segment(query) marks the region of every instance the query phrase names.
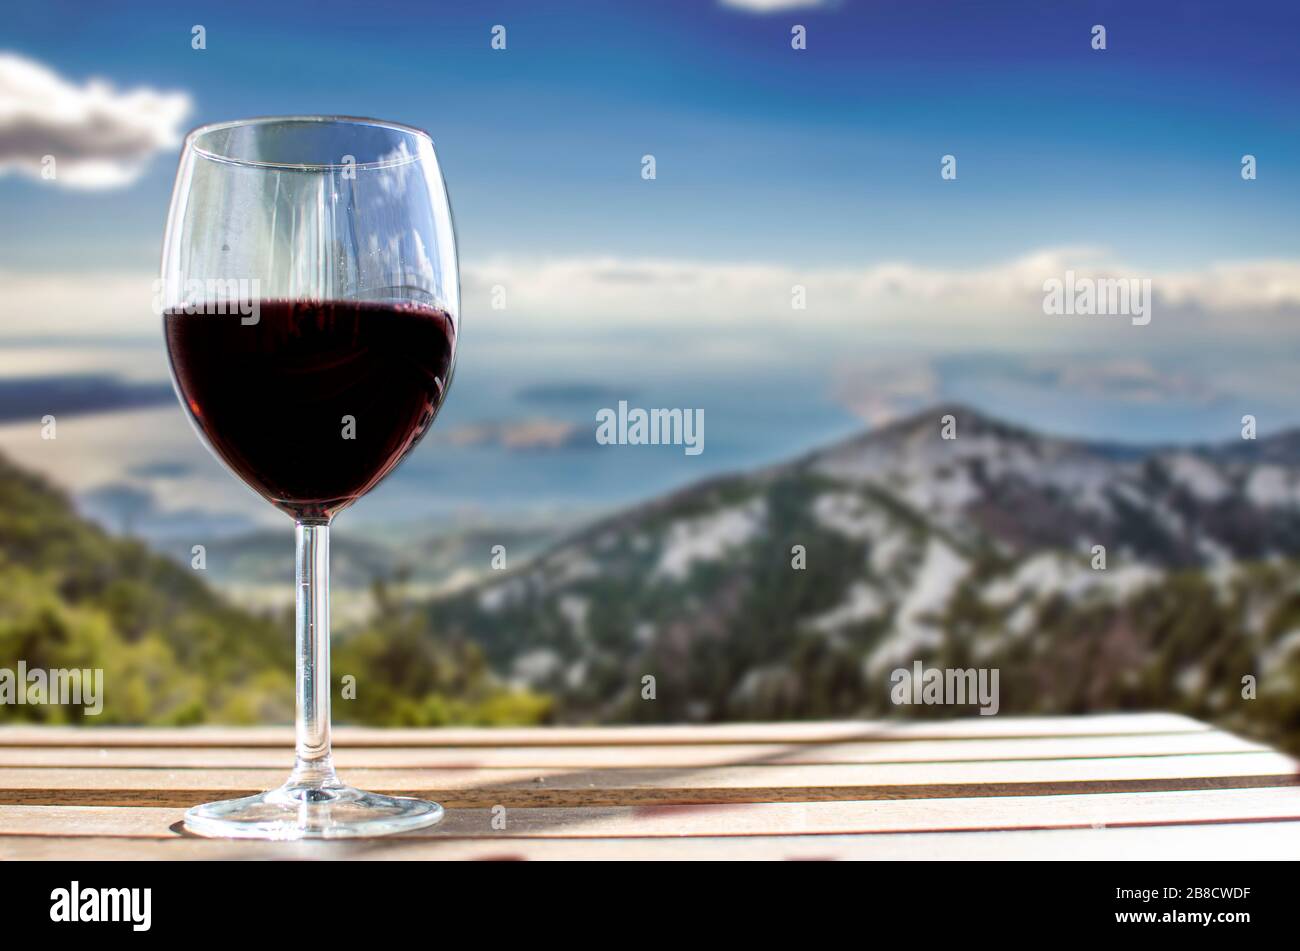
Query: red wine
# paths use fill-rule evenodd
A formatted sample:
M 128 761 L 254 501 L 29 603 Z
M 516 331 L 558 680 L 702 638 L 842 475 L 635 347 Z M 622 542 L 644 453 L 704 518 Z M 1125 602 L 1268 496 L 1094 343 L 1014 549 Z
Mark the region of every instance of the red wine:
M 166 313 L 163 319 L 170 360 L 178 391 L 194 422 L 216 453 L 237 475 L 269 501 L 299 519 L 328 519 L 372 488 L 394 468 L 429 428 L 444 399 L 455 348 L 455 327 L 447 313 L 429 306 L 346 301 L 263 301 L 257 322 L 245 324 L 241 315 Z

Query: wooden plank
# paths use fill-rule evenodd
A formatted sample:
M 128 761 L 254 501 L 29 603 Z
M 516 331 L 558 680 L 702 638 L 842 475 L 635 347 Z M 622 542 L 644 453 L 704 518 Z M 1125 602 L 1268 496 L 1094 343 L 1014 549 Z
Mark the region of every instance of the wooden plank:
M 669 768 L 771 763 L 793 765 L 981 761 L 1178 755 L 1269 751 L 1265 746 L 1218 731 L 1163 735 L 1046 737 L 1011 739 L 892 740 L 888 742 L 708 744 L 638 744 L 626 746 L 546 745 L 487 748 L 346 747 L 337 751 L 336 762 L 340 769 L 363 768 L 421 769 L 442 768 Z M 233 747 L 174 748 L 115 746 L 0 747 L 0 766 L 114 768 L 290 768 L 291 748 Z
M 1032 795 L 1286 786 L 1297 783 L 1295 764 L 1290 758 L 1272 752 L 1149 757 L 983 762 L 804 765 L 754 765 L 692 769 L 352 769 L 343 778 L 365 789 L 433 798 L 450 807 L 506 805 L 617 805 Z M 249 793 L 274 786 L 284 779 L 284 770 L 258 769 L 189 770 L 137 769 L 0 768 L 0 804 L 138 805 L 179 805 Z
M 1152 793 L 793 803 L 739 803 L 720 806 L 688 806 L 513 808 L 505 811 L 506 829 L 494 828 L 491 809 L 454 809 L 440 825 L 412 836 L 511 838 L 602 838 L 843 834 L 1147 826 L 1227 822 L 1300 820 L 1300 787 Z M 0 836 L 172 838 L 179 834 L 180 808 L 148 807 L 0 806 Z
M 0 858 L 531 858 L 796 858 L 1300 858 L 1300 786 L 1295 761 L 1248 741 L 1172 715 L 1112 715 L 1086 718 L 981 718 L 931 722 L 739 724 L 706 727 L 546 728 L 512 730 L 341 730 L 338 759 L 347 780 L 370 789 L 436 798 L 451 809 L 443 824 L 409 836 L 344 843 L 267 843 L 202 840 L 182 834 L 181 807 L 276 786 L 287 774 L 291 739 L 288 730 L 0 728 Z M 496 805 L 506 805 L 506 830 L 492 828 Z
M 236 842 L 179 837 L 170 839 L 62 838 L 39 836 L 0 836 L 0 860 L 68 859 L 179 860 L 265 859 L 400 860 L 852 860 L 1242 860 L 1300 860 L 1300 824 L 1291 821 L 1211 825 L 1029 831 L 931 833 L 888 835 L 801 835 L 662 838 L 417 838 L 380 839 L 333 843 Z
M 1136 713 L 1062 717 L 981 717 L 928 721 L 803 721 L 776 723 L 577 727 L 386 729 L 342 727 L 334 732 L 337 747 L 428 746 L 624 745 L 641 744 L 882 742 L 893 739 L 992 738 L 1169 734 L 1209 731 L 1213 728 L 1181 715 L 1162 713 Z M 140 728 L 104 726 L 88 728 L 16 725 L 0 727 L 0 746 L 151 746 L 174 747 L 213 746 L 292 747 L 293 737 L 289 727 L 246 727 Z

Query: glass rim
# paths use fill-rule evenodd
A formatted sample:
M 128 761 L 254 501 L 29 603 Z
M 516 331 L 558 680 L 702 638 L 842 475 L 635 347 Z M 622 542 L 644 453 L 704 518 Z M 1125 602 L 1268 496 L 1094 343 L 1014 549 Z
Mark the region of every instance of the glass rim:
M 197 126 L 188 132 L 182 144 L 182 153 L 191 152 L 208 160 L 244 167 L 301 170 L 327 170 L 344 168 L 363 169 L 381 169 L 412 164 L 421 160 L 418 153 L 397 160 L 356 163 L 273 162 L 238 158 L 207 149 L 198 144 L 201 138 L 212 133 L 234 128 L 280 124 L 307 123 L 332 124 L 343 126 L 365 126 L 384 129 L 424 140 L 432 149 L 434 141 L 428 132 L 420 128 L 392 121 L 373 118 L 341 115 L 273 115 L 220 121 Z

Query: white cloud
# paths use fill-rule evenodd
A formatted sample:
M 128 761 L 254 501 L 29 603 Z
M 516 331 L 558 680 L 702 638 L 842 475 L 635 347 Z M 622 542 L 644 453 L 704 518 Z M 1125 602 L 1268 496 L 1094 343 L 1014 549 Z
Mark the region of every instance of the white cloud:
M 718 263 L 602 257 L 488 261 L 465 268 L 463 298 L 468 310 L 482 312 L 484 322 L 503 324 L 541 319 L 581 325 L 686 324 L 703 333 L 711 327 L 733 330 L 740 323 L 862 330 L 887 327 L 892 337 L 955 344 L 966 342 L 1007 343 L 1019 336 L 1061 338 L 1118 329 L 1112 318 L 1050 317 L 1043 313 L 1044 281 L 1072 270 L 1077 277 L 1151 279 L 1154 298 L 1152 328 L 1176 323 L 1181 330 L 1201 329 L 1293 333 L 1300 329 L 1294 317 L 1300 308 L 1300 260 L 1221 262 L 1200 269 L 1164 272 L 1124 265 L 1096 248 L 1056 248 L 1036 251 L 1012 260 L 974 268 L 946 268 L 902 262 L 850 267 L 796 267 L 746 262 Z M 509 310 L 485 309 L 495 283 L 507 287 Z M 791 308 L 793 286 L 806 288 L 806 309 Z
M 1153 278 L 1153 286 L 1159 298 L 1172 305 L 1187 305 L 1209 310 L 1247 307 L 1266 310 L 1293 307 L 1300 301 L 1300 260 L 1270 260 L 1216 263 L 1203 271 L 1171 272 Z
M 13 171 L 40 180 L 45 156 L 54 156 L 54 183 L 72 188 L 95 189 L 122 187 L 138 179 L 155 153 L 178 145 L 182 138 L 180 126 L 192 108 L 189 96 L 182 92 L 161 92 L 146 88 L 118 92 L 105 80 L 93 79 L 78 87 L 42 64 L 14 53 L 0 53 L 0 175 Z
M 785 338 L 857 342 L 845 355 L 890 358 L 878 351 L 882 343 L 944 351 L 975 347 L 996 351 L 1067 351 L 1080 339 L 1108 348 L 1123 335 L 1125 354 L 1137 349 L 1218 339 L 1267 338 L 1273 351 L 1300 335 L 1300 260 L 1220 262 L 1199 269 L 1159 272 L 1118 264 L 1096 249 L 1043 249 L 1009 261 L 976 268 L 946 268 L 907 263 L 880 263 L 857 267 L 793 267 L 775 264 L 602 257 L 518 258 L 465 262 L 461 291 L 467 319 L 479 331 L 503 331 L 516 341 L 535 336 L 540 326 L 585 335 L 604 330 L 689 334 L 693 350 L 719 342 L 730 350 L 773 347 L 765 333 L 776 330 Z M 0 271 L 0 336 L 131 335 L 152 331 L 152 273 L 33 273 Z M 1131 327 L 1127 319 L 1047 316 L 1042 312 L 1043 282 L 1068 270 L 1078 276 L 1151 278 L 1155 300 L 1150 327 Z M 507 289 L 508 309 L 491 310 L 492 288 L 499 283 Z M 805 286 L 807 309 L 791 308 L 793 286 Z M 1177 340 L 1163 335 L 1162 328 L 1177 328 Z
M 139 337 L 161 332 L 160 318 L 153 308 L 155 275 L 144 273 L 32 273 L 0 271 L 0 285 L 6 289 L 0 296 L 0 338 L 108 338 Z
M 789 10 L 808 9 L 829 6 L 826 0 L 721 0 L 721 6 L 762 14 L 780 12 Z

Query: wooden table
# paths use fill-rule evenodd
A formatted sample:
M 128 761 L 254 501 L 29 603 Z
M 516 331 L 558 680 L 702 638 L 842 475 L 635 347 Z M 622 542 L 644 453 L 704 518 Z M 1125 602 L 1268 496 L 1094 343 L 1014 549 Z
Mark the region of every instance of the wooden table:
M 1300 858 L 1300 797 L 1294 760 L 1179 715 L 1140 714 L 1032 719 L 996 717 L 917 723 L 834 722 L 650 727 L 404 730 L 338 729 L 335 755 L 344 779 L 366 789 L 436 798 L 450 810 L 441 826 L 402 837 L 341 842 L 269 843 L 198 839 L 179 832 L 181 813 L 188 804 L 258 791 L 283 781 L 291 757 L 288 729 L 0 728 L 0 859 L 62 858 L 197 859 L 217 858 L 550 859 L 581 858 L 793 859 L 1072 858 Z M 505 830 L 492 826 L 496 806 L 504 807 Z

